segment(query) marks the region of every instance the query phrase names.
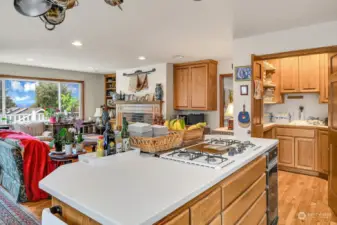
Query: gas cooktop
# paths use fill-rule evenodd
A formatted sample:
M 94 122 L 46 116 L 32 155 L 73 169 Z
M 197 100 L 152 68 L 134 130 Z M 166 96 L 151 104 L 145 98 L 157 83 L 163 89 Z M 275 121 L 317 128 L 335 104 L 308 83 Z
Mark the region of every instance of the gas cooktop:
M 181 162 L 201 166 L 217 169 L 220 169 L 234 162 L 235 162 L 235 157 L 238 157 L 246 152 L 254 151 L 262 146 L 257 146 L 253 143 L 249 141 L 242 141 L 231 139 L 211 138 L 213 139 L 207 139 L 202 143 L 195 145 L 176 150 L 160 155 L 160 158 L 162 158 Z

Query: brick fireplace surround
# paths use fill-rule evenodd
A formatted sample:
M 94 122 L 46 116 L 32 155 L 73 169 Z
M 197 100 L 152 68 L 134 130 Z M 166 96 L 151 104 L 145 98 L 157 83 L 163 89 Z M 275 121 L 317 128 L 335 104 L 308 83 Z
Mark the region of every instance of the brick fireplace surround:
M 142 102 L 126 101 L 117 101 L 116 104 L 116 122 L 117 126 L 122 126 L 122 121 L 123 117 L 126 117 L 127 121 L 132 123 L 133 122 L 142 122 L 152 124 L 156 116 L 161 116 L 162 114 L 162 101 Z

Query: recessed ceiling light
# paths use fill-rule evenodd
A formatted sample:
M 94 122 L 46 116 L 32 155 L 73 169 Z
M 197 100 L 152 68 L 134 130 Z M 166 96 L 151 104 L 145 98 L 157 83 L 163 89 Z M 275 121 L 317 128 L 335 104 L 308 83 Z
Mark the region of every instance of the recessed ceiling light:
M 146 57 L 144 56 L 139 56 L 138 59 L 141 60 L 146 60 Z
M 72 44 L 73 45 L 77 47 L 79 47 L 83 45 L 80 41 L 73 41 Z
M 181 55 L 177 55 L 172 58 L 177 59 L 183 59 L 185 57 Z
M 27 58 L 26 61 L 31 62 L 35 60 L 32 58 Z

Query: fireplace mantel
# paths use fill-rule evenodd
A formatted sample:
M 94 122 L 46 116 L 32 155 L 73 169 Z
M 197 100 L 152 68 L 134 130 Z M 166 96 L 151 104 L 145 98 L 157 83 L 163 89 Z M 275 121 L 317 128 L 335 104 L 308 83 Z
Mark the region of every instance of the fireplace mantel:
M 142 101 L 144 102 L 138 101 L 115 101 L 116 106 L 117 105 L 120 104 L 118 105 L 129 104 L 145 105 L 153 105 L 157 104 L 162 105 L 163 101 Z
M 141 116 L 142 118 L 146 118 L 146 121 L 130 121 L 133 122 L 142 122 L 153 123 L 154 120 L 156 116 L 162 116 L 162 105 L 163 101 L 145 101 L 141 102 L 137 101 L 117 101 L 115 102 L 116 106 L 116 122 L 117 126 L 121 126 L 124 115 L 129 118 L 131 113 L 132 114 L 132 118 L 136 118 Z

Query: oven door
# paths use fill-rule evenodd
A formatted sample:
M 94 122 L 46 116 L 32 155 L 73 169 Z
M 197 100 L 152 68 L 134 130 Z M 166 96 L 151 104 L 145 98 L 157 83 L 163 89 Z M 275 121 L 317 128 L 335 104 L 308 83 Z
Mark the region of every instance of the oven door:
M 267 208 L 268 212 L 267 216 L 268 220 L 268 225 L 276 224 L 278 215 L 278 174 L 277 159 L 275 159 L 268 165 L 267 174 Z

